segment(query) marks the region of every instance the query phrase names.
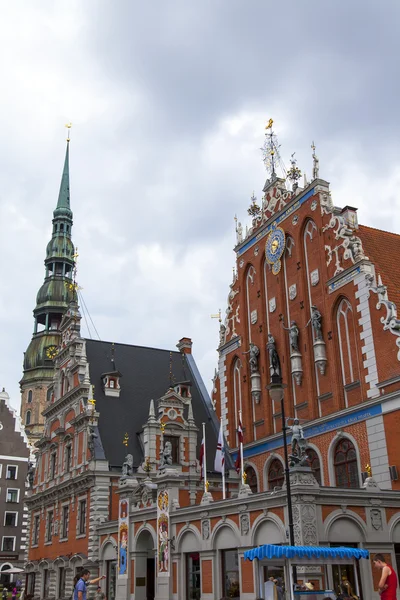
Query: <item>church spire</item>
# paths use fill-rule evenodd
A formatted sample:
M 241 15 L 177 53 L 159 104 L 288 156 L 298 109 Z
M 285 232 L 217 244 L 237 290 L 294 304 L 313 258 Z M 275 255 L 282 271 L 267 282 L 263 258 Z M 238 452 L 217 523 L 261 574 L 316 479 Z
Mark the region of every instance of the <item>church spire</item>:
M 69 137 L 68 135 L 66 151 L 57 204 L 53 214 L 53 222 L 52 236 L 46 248 L 45 267 L 45 276 L 44 281 L 37 294 L 34 312 L 34 329 L 31 341 L 24 355 L 23 376 L 20 382 L 22 395 L 21 404 L 21 416 L 25 420 L 25 415 L 29 410 L 30 418 L 27 430 L 28 437 L 34 440 L 41 436 L 43 428 L 43 419 L 41 415 L 46 406 L 46 395 L 47 387 L 52 383 L 54 367 L 53 361 L 60 343 L 60 323 L 74 295 L 73 275 L 76 255 L 75 250 L 71 237 L 71 231 L 73 223 L 73 214 L 70 207 L 69 163 Z
M 65 214 L 72 217 L 72 212 L 70 209 L 70 194 L 69 171 L 69 138 L 67 144 L 64 165 L 60 187 L 57 206 L 56 210 L 54 212 L 54 217 L 61 216 Z

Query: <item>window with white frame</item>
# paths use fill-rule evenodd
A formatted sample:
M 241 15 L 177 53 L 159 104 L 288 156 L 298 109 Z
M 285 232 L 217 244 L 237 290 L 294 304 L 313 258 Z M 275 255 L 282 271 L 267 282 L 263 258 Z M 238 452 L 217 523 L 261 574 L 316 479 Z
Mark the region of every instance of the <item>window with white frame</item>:
M 50 479 L 54 479 L 54 478 L 56 474 L 57 452 L 56 450 L 55 450 L 53 450 L 50 455 L 50 470 L 49 468 L 50 474 Z
M 9 527 L 16 527 L 18 523 L 18 512 L 12 511 L 6 511 L 4 515 L 4 526 Z
M 64 539 L 68 538 L 69 518 L 69 505 L 64 505 L 62 508 L 62 519 L 61 534 L 61 538 Z
M 12 480 L 16 480 L 17 479 L 18 471 L 18 467 L 15 465 L 7 465 L 6 475 L 6 479 Z
M 72 463 L 72 445 L 70 440 L 66 445 L 65 448 L 65 454 L 64 469 L 67 473 L 70 471 Z
M 84 499 L 79 502 L 79 525 L 78 534 L 83 536 L 86 532 L 86 513 L 87 503 L 86 499 Z
M 15 551 L 16 537 L 14 536 L 3 536 L 2 541 L 2 551 L 5 552 L 13 552 Z
M 51 542 L 52 540 L 53 528 L 54 514 L 54 510 L 53 512 L 52 510 L 47 512 L 46 529 L 46 537 L 45 541 L 47 542 Z
M 18 489 L 7 488 L 6 502 L 17 503 L 19 502 L 19 494 L 20 490 Z
M 39 541 L 40 523 L 40 515 L 35 515 L 34 517 L 32 535 L 32 545 L 38 545 Z

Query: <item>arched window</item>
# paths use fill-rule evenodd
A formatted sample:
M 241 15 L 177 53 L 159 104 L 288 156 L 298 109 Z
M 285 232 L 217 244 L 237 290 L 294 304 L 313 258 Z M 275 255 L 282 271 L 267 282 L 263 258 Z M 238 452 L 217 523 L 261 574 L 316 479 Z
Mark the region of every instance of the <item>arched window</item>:
M 32 398 L 33 394 L 32 390 L 29 390 L 28 393 L 28 397 L 27 402 L 30 403 L 32 402 Z
M 314 449 L 310 448 L 307 448 L 306 452 L 308 459 L 308 463 L 312 470 L 314 476 L 318 483 L 321 485 L 321 470 L 319 457 L 317 453 Z
M 249 466 L 245 468 L 246 478 L 246 482 L 250 487 L 250 488 L 253 493 L 257 493 L 258 491 L 258 487 L 257 476 L 255 471 L 253 467 Z
M 30 425 L 31 421 L 31 412 L 32 411 L 28 410 L 25 415 L 25 425 Z
M 234 447 L 239 447 L 239 442 L 237 434 L 238 422 L 238 412 L 242 409 L 241 390 L 241 375 L 240 370 L 242 365 L 241 364 L 240 359 L 236 359 L 234 363 L 233 376 L 233 390 L 234 408 L 233 406 L 234 414 L 235 431 L 234 436 Z
M 343 385 L 345 389 L 346 405 L 347 403 L 347 386 L 359 380 L 358 358 L 356 352 L 357 344 L 355 332 L 353 311 L 350 302 L 344 298 L 338 306 L 337 313 L 337 324 L 339 348 Z
M 359 486 L 359 481 L 357 459 L 356 451 L 352 442 L 348 439 L 344 438 L 337 443 L 334 453 L 334 464 L 336 484 L 337 487 L 358 488 Z
M 284 469 L 283 465 L 279 459 L 274 459 L 270 464 L 268 472 L 268 488 L 273 490 L 276 487 L 282 487 L 284 480 Z

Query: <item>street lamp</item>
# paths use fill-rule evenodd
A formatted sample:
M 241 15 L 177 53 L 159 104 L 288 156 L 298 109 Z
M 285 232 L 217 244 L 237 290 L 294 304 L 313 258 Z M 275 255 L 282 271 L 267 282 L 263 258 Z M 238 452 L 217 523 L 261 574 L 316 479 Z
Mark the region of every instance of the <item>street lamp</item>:
M 294 533 L 293 516 L 291 490 L 288 453 L 287 441 L 287 437 L 286 433 L 287 429 L 284 406 L 284 389 L 288 386 L 282 383 L 282 378 L 275 370 L 271 377 L 271 382 L 267 387 L 273 402 L 280 402 L 281 406 L 282 428 L 284 449 L 285 471 L 285 475 L 287 494 L 288 515 L 289 521 L 289 538 L 291 547 L 295 545 Z M 297 571 L 295 566 L 293 566 L 293 582 L 297 584 Z

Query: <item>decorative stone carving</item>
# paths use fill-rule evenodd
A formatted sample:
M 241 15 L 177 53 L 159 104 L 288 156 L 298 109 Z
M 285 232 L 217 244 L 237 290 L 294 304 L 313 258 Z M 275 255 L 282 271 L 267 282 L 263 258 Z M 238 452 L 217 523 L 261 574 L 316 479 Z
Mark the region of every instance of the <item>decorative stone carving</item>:
M 320 270 L 316 269 L 310 273 L 310 282 L 313 287 L 317 285 L 319 282 L 319 271 Z
M 280 361 L 279 356 L 276 349 L 274 337 L 269 332 L 268 337 L 267 348 L 269 355 L 269 360 L 271 375 L 276 374 L 280 374 L 281 371 L 280 366 Z
M 371 517 L 371 523 L 375 530 L 380 530 L 383 528 L 382 519 L 382 514 L 380 510 L 381 509 L 372 509 L 370 513 Z
M 164 446 L 162 454 L 160 460 L 160 468 L 172 465 L 172 445 L 170 441 L 167 441 Z
M 252 311 L 250 317 L 251 324 L 253 325 L 257 323 L 258 315 L 257 311 L 256 309 Z
M 124 462 L 122 466 L 122 477 L 126 478 L 127 477 L 131 477 L 133 474 L 133 456 L 129 453 L 125 458 Z
M 248 513 L 245 513 L 240 516 L 240 530 L 242 535 L 247 535 L 250 529 L 250 522 Z
M 364 253 L 361 239 L 357 236 L 355 234 L 353 229 L 349 227 L 345 219 L 342 215 L 333 215 L 327 225 L 323 227 L 322 231 L 324 232 L 329 229 L 334 229 L 337 223 L 337 227 L 334 231 L 336 241 L 337 240 L 342 240 L 335 246 L 325 245 L 325 249 L 327 253 L 327 266 L 329 266 L 332 261 L 334 255 L 335 257 L 335 270 L 334 275 L 336 275 L 344 270 L 344 266 L 343 268 L 340 263 L 350 259 L 353 264 L 367 258 Z
M 272 313 L 276 310 L 276 298 L 274 297 L 269 300 L 269 312 Z
M 204 540 L 208 540 L 210 535 L 210 522 L 208 519 L 202 521 L 202 539 Z
M 314 361 L 321 375 L 325 374 L 327 360 L 326 355 L 326 347 L 325 343 L 323 339 L 322 328 L 322 316 L 320 312 L 314 304 L 311 308 L 311 317 L 308 322 L 306 326 L 307 326 L 311 323 L 313 331 L 313 335 L 314 341 L 313 345 L 314 353 Z
M 327 214 L 327 215 L 332 213 L 333 209 L 333 203 L 331 197 L 330 192 L 320 194 L 320 201 L 321 215 Z
M 282 327 L 289 332 L 290 346 L 291 372 L 297 385 L 301 385 L 303 372 L 302 365 L 302 358 L 301 354 L 299 350 L 299 329 L 295 321 L 291 321 L 290 328 Z
M 308 461 L 306 453 L 306 447 L 307 443 L 304 434 L 303 429 L 298 418 L 294 418 L 293 421 L 293 425 L 286 425 L 287 429 L 289 429 L 292 433 L 291 445 L 290 466 L 301 465 L 308 466 Z M 287 419 L 287 423 L 288 421 L 291 419 Z
M 228 305 L 226 311 L 225 324 L 225 338 L 224 343 L 237 335 L 235 327 L 236 323 L 240 323 L 239 310 L 240 312 L 240 305 L 238 304 L 234 313 L 233 304 L 235 297 L 240 291 L 232 289 L 232 283 L 228 297 Z
M 316 148 L 314 143 L 313 141 L 311 147 L 313 151 L 312 157 L 313 159 L 313 169 L 312 176 L 313 180 L 318 179 L 319 175 L 319 160 L 315 152 Z
M 298 352 L 299 350 L 299 329 L 297 326 L 296 322 L 292 319 L 290 326 L 291 327 L 284 327 L 282 328 L 288 331 L 289 331 L 289 335 L 291 351 Z
M 244 264 L 245 264 L 243 259 L 241 259 L 239 263 L 239 267 L 242 268 L 243 268 Z
M 400 320 L 397 315 L 397 306 L 393 302 L 389 300 L 387 292 L 387 287 L 383 285 L 380 274 L 378 277 L 378 285 L 375 287 L 370 286 L 370 291 L 378 295 L 378 302 L 375 309 L 379 310 L 384 306 L 386 309 L 386 315 L 381 317 L 380 321 L 383 325 L 383 330 L 388 331 L 397 338 L 395 343 L 398 348 L 397 357 L 398 361 L 400 361 Z
M 243 240 L 243 228 L 240 222 L 237 223 L 236 232 L 237 240 L 237 244 L 240 244 Z
M 315 210 L 317 207 L 317 201 L 315 200 L 313 200 L 310 206 L 311 210 L 314 211 L 315 211 Z
M 257 256 L 258 256 L 259 252 L 259 248 L 257 245 L 254 250 L 254 255 Z
M 293 284 L 289 287 L 289 296 L 290 300 L 294 300 L 296 298 L 297 294 L 297 283 Z

